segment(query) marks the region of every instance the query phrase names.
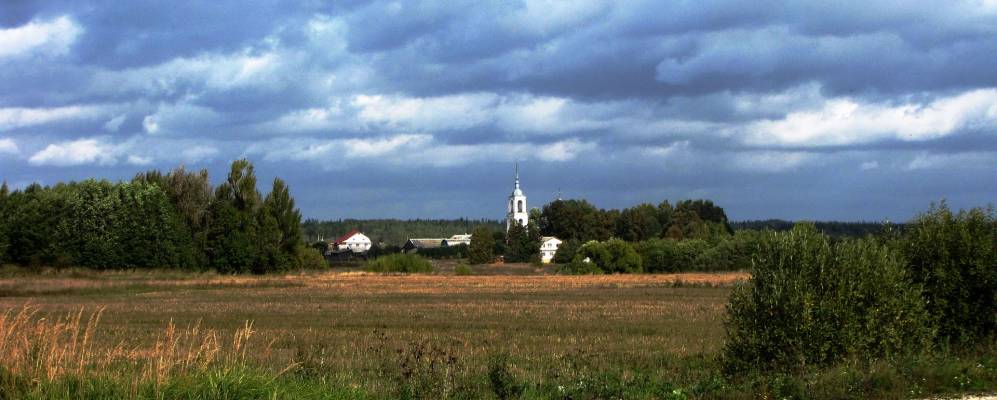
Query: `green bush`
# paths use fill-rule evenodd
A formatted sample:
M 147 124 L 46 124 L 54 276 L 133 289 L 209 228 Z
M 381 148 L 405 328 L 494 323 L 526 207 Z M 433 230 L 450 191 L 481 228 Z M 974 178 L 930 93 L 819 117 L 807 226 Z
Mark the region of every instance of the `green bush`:
M 832 245 L 828 237 L 818 232 L 813 224 L 799 224 L 787 233 L 767 233 L 760 242 L 749 282 L 734 288 L 728 307 L 728 319 L 725 323 L 726 335 L 722 358 L 727 372 L 762 371 L 800 371 L 812 366 L 830 365 L 846 359 L 873 360 L 920 352 L 928 348 L 935 333 L 921 296 L 921 286 L 910 281 L 900 256 L 897 252 L 870 239 L 847 241 Z
M 466 264 L 461 263 L 456 266 L 454 271 L 455 275 L 462 276 L 474 275 L 473 274 L 473 272 L 470 267 Z
M 644 270 L 653 273 L 666 273 L 696 270 L 695 259 L 711 248 L 709 243 L 703 240 L 697 239 L 683 240 L 679 241 L 670 239 L 653 239 L 636 244 L 636 248 L 642 260 Z
M 757 245 L 758 238 L 761 232 L 755 231 L 739 231 L 694 256 L 692 269 L 698 271 L 731 271 L 748 269 L 751 264 L 752 256 Z
M 939 329 L 939 340 L 957 343 L 966 343 L 997 333 L 997 220 L 993 208 L 985 209 L 978 208 L 953 213 L 944 202 L 918 217 L 908 225 L 901 247 L 914 280 L 924 286 L 927 306 Z
M 367 263 L 366 270 L 373 272 L 389 272 L 412 273 L 427 273 L 432 272 L 433 268 L 430 262 L 416 254 L 410 254 L 401 253 L 397 254 L 393 254 L 380 257 Z
M 297 264 L 300 268 L 309 269 L 324 269 L 328 268 L 328 264 L 321 252 L 314 248 L 301 245 L 296 251 Z
M 607 273 L 639 273 L 643 271 L 641 257 L 633 247 L 627 242 L 617 239 L 612 239 L 605 242 L 591 241 L 580 247 L 576 253 L 572 264 L 576 264 L 583 263 L 586 258 L 600 270 Z M 575 265 L 569 268 L 581 267 L 579 265 Z M 590 270 L 587 266 L 581 270 Z
M 576 240 L 566 239 L 559 245 L 552 261 L 557 264 L 565 264 L 569 263 L 573 260 L 576 253 L 581 244 L 580 242 Z
M 596 275 L 606 273 L 593 262 L 586 262 L 581 259 L 577 259 L 567 264 L 563 264 L 558 268 L 558 272 L 563 274 L 580 275 Z

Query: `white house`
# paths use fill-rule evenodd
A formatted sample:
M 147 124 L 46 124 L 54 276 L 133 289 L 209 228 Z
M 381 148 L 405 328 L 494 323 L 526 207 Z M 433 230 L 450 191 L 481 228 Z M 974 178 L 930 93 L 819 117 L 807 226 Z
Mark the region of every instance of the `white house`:
M 544 263 L 548 263 L 552 262 L 558 248 L 562 241 L 554 237 L 541 237 L 541 244 L 540 249 L 541 261 Z
M 470 245 L 472 234 L 456 234 L 447 239 L 444 240 L 444 246 L 454 246 L 463 244 L 466 245 Z
M 355 253 L 364 253 L 371 249 L 372 244 L 371 240 L 365 235 L 355 229 L 338 238 L 331 244 L 330 251 L 341 252 L 351 251 Z

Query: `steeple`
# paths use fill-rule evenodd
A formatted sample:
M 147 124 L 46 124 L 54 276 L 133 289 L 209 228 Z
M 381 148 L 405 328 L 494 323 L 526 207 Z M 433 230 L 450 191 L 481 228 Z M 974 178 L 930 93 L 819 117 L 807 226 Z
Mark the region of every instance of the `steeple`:
M 515 166 L 515 183 L 514 190 L 512 195 L 515 196 L 523 196 L 523 193 L 520 187 L 519 170 L 518 164 L 518 160 L 517 159 Z
M 507 217 L 507 231 L 512 224 L 518 224 L 525 227 L 528 223 L 528 214 L 527 210 L 526 197 L 520 186 L 518 161 L 517 159 L 515 166 L 515 184 L 513 192 L 509 197 Z

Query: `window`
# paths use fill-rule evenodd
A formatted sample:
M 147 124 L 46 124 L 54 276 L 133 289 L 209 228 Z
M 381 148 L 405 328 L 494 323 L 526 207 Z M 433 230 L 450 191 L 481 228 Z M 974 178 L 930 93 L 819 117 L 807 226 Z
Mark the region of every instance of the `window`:
M 523 212 L 523 202 L 524 201 L 520 200 L 518 202 L 518 212 Z

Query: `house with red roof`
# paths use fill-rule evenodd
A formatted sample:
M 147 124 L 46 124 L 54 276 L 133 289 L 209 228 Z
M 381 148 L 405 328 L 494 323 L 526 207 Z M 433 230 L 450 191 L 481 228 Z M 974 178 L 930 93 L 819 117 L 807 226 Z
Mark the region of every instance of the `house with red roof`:
M 333 241 L 329 247 L 330 252 L 335 252 L 340 253 L 344 252 L 365 253 L 372 247 L 372 241 L 366 235 L 355 229 L 353 229 Z

